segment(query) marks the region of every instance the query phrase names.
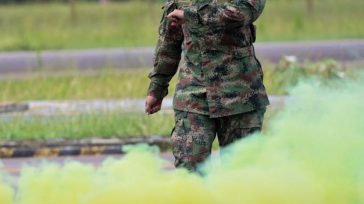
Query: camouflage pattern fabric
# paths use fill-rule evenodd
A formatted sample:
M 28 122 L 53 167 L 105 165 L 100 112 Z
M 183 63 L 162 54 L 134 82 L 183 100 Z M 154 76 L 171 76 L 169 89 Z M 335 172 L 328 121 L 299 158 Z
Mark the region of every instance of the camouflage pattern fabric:
M 265 109 L 261 109 L 245 113 L 218 118 L 210 118 L 209 116 L 200 114 L 182 111 L 175 111 L 175 127 L 172 135 L 173 153 L 175 157 L 175 167 L 183 167 L 191 171 L 195 171 L 198 164 L 202 162 L 210 155 L 213 142 L 217 132 L 217 135 L 220 147 L 224 147 L 239 139 L 243 138 L 257 131 L 261 130 Z
M 269 103 L 263 83 L 263 73 L 259 61 L 256 59 L 253 44 L 255 40 L 255 29 L 253 23 L 263 11 L 265 0 L 179 0 L 169 0 L 163 8 L 163 15 L 159 29 L 159 38 L 155 52 L 154 67 L 149 76 L 151 82 L 147 93 L 161 99 L 167 95 L 169 82 L 179 68 L 179 81 L 176 88 L 174 99 L 174 109 L 207 115 L 213 118 L 223 117 L 265 108 Z M 166 16 L 176 8 L 184 9 L 185 23 L 181 26 L 172 28 Z M 181 53 L 184 59 L 181 60 Z

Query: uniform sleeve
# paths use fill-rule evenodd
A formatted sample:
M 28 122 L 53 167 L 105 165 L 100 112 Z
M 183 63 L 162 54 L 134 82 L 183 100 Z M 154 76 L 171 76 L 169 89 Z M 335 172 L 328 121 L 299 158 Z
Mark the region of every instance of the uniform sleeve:
M 231 0 L 230 2 L 216 3 L 208 3 L 197 6 L 194 6 L 186 8 L 184 10 L 185 21 L 190 28 L 197 28 L 204 25 L 210 28 L 224 28 L 244 26 L 252 23 L 259 17 L 263 10 L 265 5 L 265 0 Z
M 149 77 L 151 81 L 149 87 L 148 91 L 148 95 L 154 96 L 161 100 L 168 94 L 168 89 L 169 83 L 172 78 L 177 71 L 179 63 L 181 56 L 181 49 L 183 38 L 183 34 L 181 26 L 172 28 L 166 16 L 176 8 L 176 6 L 173 2 L 169 2 L 165 5 L 162 19 L 159 28 L 159 38 L 158 42 L 156 46 L 154 60 L 154 66 L 153 70 L 149 73 Z

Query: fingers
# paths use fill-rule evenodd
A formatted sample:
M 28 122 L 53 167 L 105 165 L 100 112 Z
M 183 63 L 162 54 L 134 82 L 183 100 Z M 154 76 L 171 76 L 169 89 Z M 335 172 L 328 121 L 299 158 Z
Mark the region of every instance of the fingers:
M 180 26 L 179 25 L 179 24 L 175 22 L 171 22 L 171 26 L 174 27 Z
M 145 107 L 145 113 L 150 114 L 151 110 L 151 104 L 147 101 L 146 100 Z
M 177 9 L 173 11 L 167 15 L 168 20 L 171 21 L 171 26 L 178 26 L 183 24 L 184 22 L 184 15 L 182 10 L 179 10 Z
M 169 20 L 176 19 L 177 19 L 176 12 L 176 10 L 173 11 L 167 15 L 167 17 Z
M 162 102 L 157 100 L 156 98 L 149 96 L 148 96 L 145 102 L 145 112 L 148 114 L 152 114 L 158 112 L 161 108 Z
M 178 19 L 172 19 L 171 22 L 171 26 L 176 27 L 182 25 L 184 22 Z
M 157 105 L 151 108 L 151 112 L 148 114 L 153 114 L 161 110 L 161 105 Z
M 148 114 L 153 114 L 161 110 L 161 105 L 156 105 L 152 107 L 153 106 L 147 105 L 146 106 L 145 112 Z

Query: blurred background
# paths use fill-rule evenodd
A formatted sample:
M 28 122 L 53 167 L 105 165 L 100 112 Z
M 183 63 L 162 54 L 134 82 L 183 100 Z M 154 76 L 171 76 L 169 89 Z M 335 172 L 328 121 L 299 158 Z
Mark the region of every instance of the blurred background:
M 147 75 L 152 68 L 153 48 L 158 40 L 157 31 L 162 12 L 164 0 L 0 0 L 0 140 L 49 139 L 61 138 L 66 139 L 95 138 L 121 138 L 159 136 L 168 137 L 174 123 L 171 105 L 176 79 L 172 80 L 168 97 L 164 102 L 164 110 L 150 117 L 144 114 L 144 99 L 149 82 Z M 325 83 L 334 80 L 342 80 L 353 79 L 364 68 L 363 51 L 364 26 L 363 21 L 364 1 L 352 0 L 267 0 L 265 11 L 257 22 L 257 43 L 256 48 L 259 58 L 262 62 L 265 75 L 265 84 L 273 103 L 268 112 L 266 125 L 282 106 L 290 88 L 302 80 L 314 77 Z

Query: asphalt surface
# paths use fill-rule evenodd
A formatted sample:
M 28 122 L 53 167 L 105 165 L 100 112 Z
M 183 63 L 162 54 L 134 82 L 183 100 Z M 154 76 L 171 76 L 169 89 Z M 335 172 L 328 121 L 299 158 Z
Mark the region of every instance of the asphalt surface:
M 71 68 L 84 70 L 85 69 L 99 69 L 103 67 L 126 69 L 124 68 L 139 68 L 152 67 L 153 52 L 155 48 L 147 47 L 147 48 L 117 49 L 101 49 L 79 50 L 45 51 L 13 52 L 0 52 L 0 74 L 22 74 L 44 69 L 54 71 L 59 71 Z M 364 40 L 359 39 L 357 40 L 325 41 L 289 42 L 259 43 L 255 43 L 256 53 L 259 58 L 268 60 L 273 62 L 277 62 L 284 56 L 294 56 L 299 60 L 309 59 L 313 61 L 327 58 L 331 58 L 341 62 L 355 61 L 364 59 Z

